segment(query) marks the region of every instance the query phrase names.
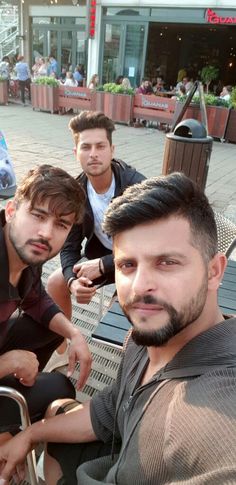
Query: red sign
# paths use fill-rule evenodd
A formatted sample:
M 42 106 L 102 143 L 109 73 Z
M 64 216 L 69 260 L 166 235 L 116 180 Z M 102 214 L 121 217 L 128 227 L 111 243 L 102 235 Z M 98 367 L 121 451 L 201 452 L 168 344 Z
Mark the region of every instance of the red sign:
M 224 17 L 220 16 L 210 9 L 207 9 L 206 14 L 206 19 L 208 23 L 213 24 L 236 24 L 236 17 Z
M 94 38 L 95 36 L 95 30 L 96 12 L 96 0 L 90 0 L 89 18 L 89 36 L 90 38 Z

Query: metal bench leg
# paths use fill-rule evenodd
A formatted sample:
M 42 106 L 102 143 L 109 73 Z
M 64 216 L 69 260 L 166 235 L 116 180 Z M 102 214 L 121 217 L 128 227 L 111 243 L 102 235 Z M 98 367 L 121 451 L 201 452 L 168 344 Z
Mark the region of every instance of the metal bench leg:
M 18 406 L 19 406 L 22 426 L 22 429 L 25 430 L 31 424 L 28 411 L 28 407 L 25 399 L 23 395 L 13 388 L 4 386 L 0 386 L 0 396 L 4 397 L 8 397 L 12 399 L 17 402 Z M 35 451 L 33 450 L 28 453 L 27 458 L 27 462 L 30 481 L 30 485 L 38 485 L 38 481 L 36 469 L 36 464 Z

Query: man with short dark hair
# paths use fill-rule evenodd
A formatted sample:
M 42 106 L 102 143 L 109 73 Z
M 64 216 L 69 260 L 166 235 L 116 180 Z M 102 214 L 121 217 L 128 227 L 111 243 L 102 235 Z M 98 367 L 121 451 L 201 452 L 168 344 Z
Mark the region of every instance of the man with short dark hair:
M 0 447 L 1 477 L 6 480 L 11 476 L 17 464 L 22 464 L 28 450 L 39 441 L 54 441 L 48 447 L 46 474 L 46 485 L 74 485 L 103 484 L 134 485 L 138 484 L 163 485 L 191 485 L 236 483 L 236 343 L 235 318 L 227 318 L 223 316 L 217 302 L 217 292 L 226 264 L 226 257 L 217 251 L 217 232 L 213 212 L 206 197 L 194 183 L 182 174 L 175 173 L 165 177 L 154 178 L 129 188 L 109 206 L 103 228 L 113 239 L 117 290 L 120 304 L 134 327 L 125 344 L 125 350 L 116 381 L 93 396 L 90 402 L 79 404 L 72 401 L 54 403 L 48 416 L 58 415 L 35 424 L 12 440 L 13 453 L 10 444 Z
M 34 422 L 43 416 L 49 404 L 56 396 L 73 397 L 75 393 L 73 386 L 65 376 L 58 374 L 37 374 L 44 368 L 55 348 L 67 337 L 71 342 L 69 353 L 69 374 L 73 372 L 76 362 L 80 359 L 81 369 L 79 383 L 80 387 L 84 384 L 90 370 L 91 360 L 87 345 L 79 330 L 73 326 L 45 291 L 41 280 L 42 264 L 56 255 L 63 245 L 74 222 L 80 221 L 83 214 L 85 198 L 84 192 L 76 180 L 63 170 L 49 165 L 42 165 L 31 170 L 18 186 L 14 199 L 7 202 L 5 209 L 0 212 L 0 385 L 13 387 L 22 393 L 27 401 L 31 418 Z M 20 419 L 16 404 L 11 400 L 0 396 L 0 442 L 8 431 L 15 432 L 18 428 Z
M 114 146 L 112 142 L 112 134 L 115 128 L 113 121 L 100 112 L 85 111 L 71 119 L 69 126 L 72 132 L 76 147 L 76 155 L 83 171 L 77 179 L 86 191 L 87 198 L 85 215 L 81 224 L 75 224 L 72 229 L 61 252 L 61 268 L 57 270 L 49 277 L 47 289 L 50 295 L 63 310 L 67 317 L 71 318 L 72 309 L 71 302 L 71 293 L 79 303 L 89 303 L 96 291 L 96 286 L 109 284 L 114 282 L 114 267 L 112 249 L 112 240 L 103 232 L 102 225 L 105 211 L 113 198 L 118 196 L 129 186 L 142 181 L 145 177 L 123 161 L 113 158 L 114 152 Z M 82 255 L 82 246 L 85 240 L 84 254 L 88 261 L 80 262 Z

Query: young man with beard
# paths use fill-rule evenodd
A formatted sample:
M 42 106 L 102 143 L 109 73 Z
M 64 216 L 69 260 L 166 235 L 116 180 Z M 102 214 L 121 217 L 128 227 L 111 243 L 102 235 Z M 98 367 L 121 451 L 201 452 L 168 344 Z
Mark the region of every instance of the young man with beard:
M 73 397 L 75 393 L 73 386 L 62 374 L 40 374 L 55 348 L 67 337 L 71 342 L 69 354 L 69 374 L 73 372 L 76 362 L 80 360 L 81 368 L 79 387 L 84 384 L 90 370 L 91 360 L 87 345 L 79 330 L 73 326 L 45 291 L 41 280 L 42 264 L 55 256 L 60 250 L 73 224 L 83 216 L 85 195 L 77 181 L 63 170 L 49 165 L 41 165 L 30 171 L 18 187 L 14 199 L 7 202 L 5 210 L 0 211 L 0 385 L 9 386 L 18 390 L 24 395 L 27 401 L 32 421 L 42 418 L 48 406 L 56 397 Z M 14 434 L 18 430 L 20 419 L 17 405 L 11 400 L 0 396 L 0 442 L 8 437 L 8 430 Z
M 75 485 L 103 484 L 136 485 L 175 485 L 180 484 L 189 485 L 235 483 L 236 471 L 236 319 L 223 317 L 217 302 L 217 292 L 226 264 L 226 257 L 217 251 L 217 232 L 213 212 L 206 197 L 193 182 L 182 174 L 175 173 L 166 177 L 154 178 L 127 189 L 123 195 L 113 201 L 106 215 L 104 229 L 113 239 L 117 291 L 120 304 L 134 327 L 126 343 L 124 354 L 115 383 L 94 395 L 91 401 L 83 404 L 59 401 L 52 406 L 49 419 L 37 423 L 13 439 L 14 449 L 12 454 L 9 444 L 0 447 L 1 478 L 6 481 L 17 468 L 21 476 L 23 471 L 21 466 L 28 450 L 39 441 L 54 441 L 48 447 L 49 454 L 46 460 L 46 485 L 64 484 Z M 57 416 L 52 416 L 57 408 Z

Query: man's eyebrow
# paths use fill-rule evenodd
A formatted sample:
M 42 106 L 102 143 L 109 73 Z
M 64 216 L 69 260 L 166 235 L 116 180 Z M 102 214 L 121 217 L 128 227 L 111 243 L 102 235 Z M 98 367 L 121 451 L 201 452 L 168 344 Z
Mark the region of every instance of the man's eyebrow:
M 30 210 L 32 211 L 33 210 L 43 215 L 47 216 L 54 215 L 56 218 L 58 220 L 64 224 L 69 227 L 71 226 L 71 222 L 64 218 L 64 216 L 62 215 L 57 216 L 57 215 L 45 210 L 38 207 L 34 207 Z

